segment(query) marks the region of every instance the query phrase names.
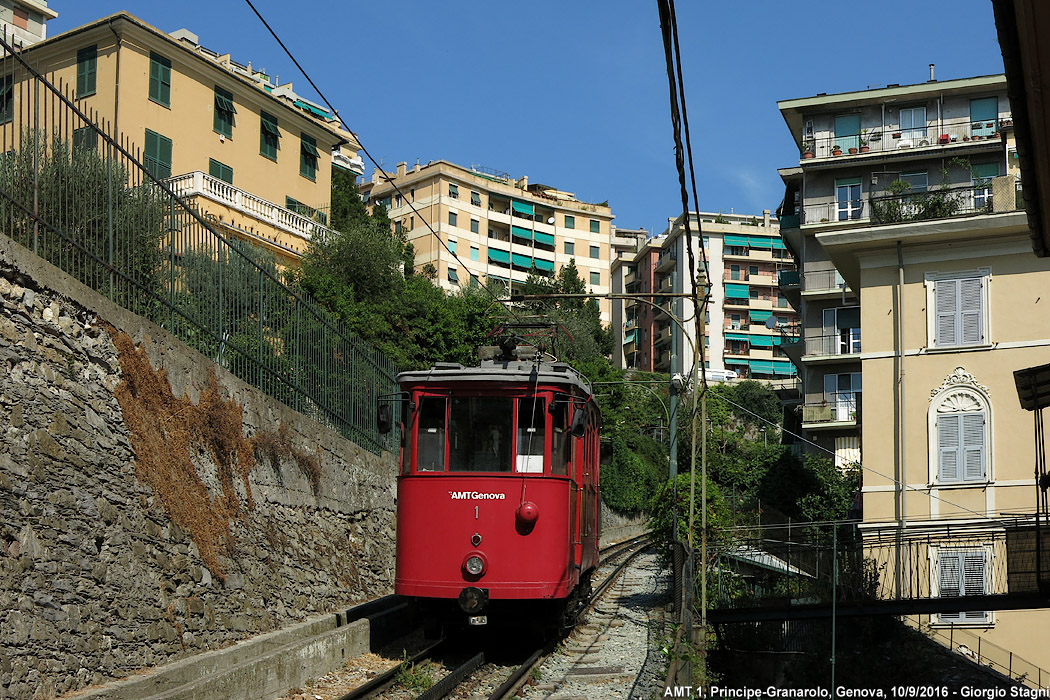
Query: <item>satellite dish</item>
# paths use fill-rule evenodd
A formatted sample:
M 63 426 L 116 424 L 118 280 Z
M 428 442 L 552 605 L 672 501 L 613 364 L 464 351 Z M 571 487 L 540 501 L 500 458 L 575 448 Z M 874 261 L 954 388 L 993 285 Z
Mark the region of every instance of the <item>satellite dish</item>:
M 777 324 L 777 319 L 773 316 L 769 316 L 764 323 L 765 327 L 771 330 L 775 328 Z
M 550 224 L 554 224 L 555 222 L 555 217 L 552 216 L 547 219 L 547 223 Z

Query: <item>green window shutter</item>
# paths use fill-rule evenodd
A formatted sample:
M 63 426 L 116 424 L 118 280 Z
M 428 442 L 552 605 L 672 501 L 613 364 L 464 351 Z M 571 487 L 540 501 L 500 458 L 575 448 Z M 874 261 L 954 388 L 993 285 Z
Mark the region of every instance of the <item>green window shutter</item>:
M 233 169 L 229 166 L 213 159 L 209 159 L 209 174 L 214 177 L 232 185 L 233 183 Z
M 279 145 L 280 134 L 277 117 L 276 117 L 264 111 L 260 113 L 260 126 L 261 130 L 260 143 L 260 154 L 276 162 Z
M 76 95 L 78 98 L 90 95 L 95 94 L 96 90 L 97 58 L 97 46 L 94 45 L 89 47 L 79 50 L 77 56 L 77 78 Z
M 143 154 L 144 166 L 156 179 L 164 179 L 170 177 L 172 172 L 172 140 L 146 128 L 145 141 L 145 148 Z
M 306 134 L 301 134 L 301 143 L 300 174 L 312 180 L 316 179 L 316 175 L 318 164 L 320 154 L 316 147 L 316 142 L 314 138 Z
M 564 220 L 564 227 L 568 229 L 575 229 L 575 217 L 570 215 L 565 215 Z
M 214 114 L 213 127 L 216 132 L 228 138 L 232 138 L 232 133 L 236 111 L 233 101 L 233 97 L 232 93 L 216 86 L 214 98 Z
M 595 233 L 599 233 L 600 229 L 600 224 L 598 220 L 593 220 L 593 218 L 590 222 L 590 232 Z
M 73 133 L 73 145 L 74 153 L 92 151 L 97 151 L 98 133 L 90 126 L 75 129 Z
M 171 74 L 171 64 L 170 60 L 158 54 L 151 53 L 150 60 L 149 99 L 165 106 L 170 106 Z
M 0 123 L 5 123 L 13 120 L 14 110 L 14 102 L 13 75 L 8 75 L 0 78 Z
M 473 191 L 471 193 L 471 204 L 475 206 L 481 206 L 481 202 L 480 193 Z

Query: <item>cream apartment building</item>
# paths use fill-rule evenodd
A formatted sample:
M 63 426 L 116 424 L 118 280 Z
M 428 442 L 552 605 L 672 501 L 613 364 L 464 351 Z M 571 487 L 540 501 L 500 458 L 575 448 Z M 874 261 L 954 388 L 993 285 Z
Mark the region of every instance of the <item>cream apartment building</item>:
M 130 151 L 157 177 L 165 180 L 177 194 L 191 198 L 201 213 L 229 234 L 269 249 L 286 263 L 293 263 L 304 252 L 312 235 L 323 233 L 330 204 L 333 168 L 343 167 L 359 175 L 363 170 L 355 137 L 321 107 L 293 93 L 291 85 L 276 85 L 267 74 L 200 45 L 197 36 L 183 28 L 169 35 L 123 11 L 32 45 L 21 53 L 28 63 L 65 91 L 79 109 L 112 134 L 122 137 Z M 12 75 L 8 110 L 31 110 L 32 99 Z M 80 125 L 65 125 L 76 148 L 99 148 L 91 130 Z M 20 137 L 9 133 L 0 135 L 8 144 Z
M 449 291 L 480 285 L 513 290 L 526 280 L 530 271 L 551 277 L 573 259 L 581 278 L 592 293 L 603 294 L 610 292 L 611 231 L 613 215 L 607 203 L 594 204 L 579 201 L 573 193 L 536 183 L 530 184 L 528 177 L 513 179 L 508 174 L 476 167 L 468 168 L 442 160 L 408 168 L 407 163 L 399 163 L 394 174 L 376 170 L 361 190 L 369 206 L 385 205 L 396 231 L 403 232 L 415 249 L 417 271 L 431 264 L 437 272 L 436 282 Z M 602 298 L 599 302 L 603 324 L 610 321 L 610 301 Z
M 881 571 L 883 595 L 910 598 L 1009 593 L 1007 529 L 1031 521 L 1036 494 L 1033 472 L 1035 437 L 1031 414 L 1020 408 L 1012 372 L 1045 363 L 1050 342 L 1050 317 L 1044 310 L 1050 288 L 1050 261 L 1032 256 L 1012 136 L 1012 119 L 1003 76 L 996 75 L 788 100 L 779 104 L 800 152 L 799 168 L 782 171 L 788 186 L 780 223 L 801 262 L 801 302 L 807 406 L 819 399 L 833 405 L 845 396 L 857 404 L 863 386 L 863 420 L 854 419 L 862 436 L 864 544 L 895 542 L 896 557 Z M 970 648 L 1002 649 L 1043 669 L 1050 668 L 1050 612 L 971 610 L 912 616 L 912 621 Z M 834 271 L 821 290 L 841 287 L 833 301 L 829 292 L 807 299 L 807 274 L 814 269 L 825 276 Z M 830 385 L 824 377 L 843 374 L 842 354 L 851 364 L 850 386 Z M 855 299 L 860 302 L 847 327 L 834 321 Z

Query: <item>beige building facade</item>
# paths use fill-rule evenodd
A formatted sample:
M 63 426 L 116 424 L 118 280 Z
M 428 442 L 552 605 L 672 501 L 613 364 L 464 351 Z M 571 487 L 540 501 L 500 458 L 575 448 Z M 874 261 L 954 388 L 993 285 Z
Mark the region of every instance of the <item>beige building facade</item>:
M 882 594 L 891 597 L 918 598 L 1015 593 L 1008 571 L 1010 530 L 1033 523 L 1036 499 L 1034 468 L 1036 437 L 1031 413 L 1021 409 L 1012 372 L 1045 363 L 1050 345 L 1050 318 L 1043 310 L 1050 284 L 1050 262 L 1032 255 L 1012 133 L 1012 119 L 1003 75 L 782 101 L 781 109 L 801 151 L 799 167 L 781 171 L 788 186 L 781 221 L 802 268 L 793 297 L 800 301 L 804 343 L 798 363 L 807 371 L 807 406 L 854 395 L 863 475 L 862 498 L 866 555 L 890 544 L 893 551 L 880 570 Z M 1002 654 L 1050 679 L 1050 611 L 945 611 L 909 618 L 930 634 L 969 649 Z M 817 374 L 843 373 L 836 366 L 844 353 L 852 365 L 850 386 L 833 386 Z M 845 325 L 833 321 L 855 299 L 860 307 Z M 821 284 L 806 285 L 810 272 L 830 277 Z M 863 386 L 863 422 L 859 414 Z
M 345 167 L 359 175 L 362 171 L 356 139 L 321 107 L 294 94 L 290 85 L 275 85 L 266 74 L 199 45 L 197 37 L 185 29 L 167 35 L 123 11 L 33 45 L 22 53 L 29 64 L 63 89 L 87 116 L 110 134 L 121 135 L 129 151 L 157 177 L 166 180 L 177 194 L 191 198 L 201 213 L 229 234 L 267 248 L 286 262 L 294 262 L 305 250 L 312 235 L 324 232 L 331 199 L 332 167 Z M 13 109 L 29 109 L 30 97 L 14 86 Z M 77 147 L 84 131 L 74 128 L 69 136 Z
M 403 162 L 393 174 L 375 170 L 370 181 L 361 187 L 368 206 L 385 205 L 396 231 L 403 232 L 415 249 L 415 269 L 420 270 L 430 264 L 436 271 L 436 281 L 446 290 L 453 291 L 470 286 L 488 285 L 491 289 L 516 290 L 532 270 L 544 276 L 554 276 L 573 259 L 580 277 L 592 294 L 604 294 L 610 291 L 610 262 L 613 257 L 612 214 L 609 205 L 581 202 L 571 193 L 528 181 L 527 176 L 515 180 L 506 174 L 478 168 L 467 168 L 442 160 L 410 168 Z M 610 300 L 600 299 L 603 324 L 610 321 Z

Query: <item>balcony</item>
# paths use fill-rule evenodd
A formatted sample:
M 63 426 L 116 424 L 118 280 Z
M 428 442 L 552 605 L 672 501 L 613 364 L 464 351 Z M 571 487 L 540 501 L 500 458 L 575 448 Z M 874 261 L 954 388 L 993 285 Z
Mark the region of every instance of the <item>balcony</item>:
M 659 284 L 657 292 L 665 293 L 672 293 L 674 286 L 674 279 L 673 275 L 667 275 L 662 278 Z
M 663 272 L 674 269 L 677 261 L 676 256 L 672 250 L 662 251 L 659 257 L 655 270 L 657 272 Z
M 801 276 L 801 291 L 804 296 L 811 297 L 817 295 L 840 295 L 845 290 L 850 291 L 838 270 L 804 271 Z
M 992 150 L 1002 148 L 1002 128 L 1012 125 L 1012 119 L 1008 118 L 975 122 L 968 120 L 948 120 L 913 129 L 904 129 L 889 127 L 884 131 L 881 124 L 861 129 L 861 133 L 850 136 L 829 135 L 804 141 L 800 157 L 803 163 L 817 160 L 867 157 L 916 150 Z
M 853 394 L 843 394 L 834 399 L 817 403 L 807 403 L 802 406 L 802 427 L 806 430 L 814 430 L 849 427 L 855 427 L 858 423 L 860 414 L 861 396 L 858 392 Z
M 942 187 L 920 192 L 905 192 L 869 198 L 871 223 L 878 225 L 948 218 L 954 216 L 1013 211 L 1017 209 L 1017 187 L 1012 176 L 994 177 L 986 184 L 950 187 Z
M 175 194 L 180 197 L 201 196 L 228 207 L 307 241 L 314 236 L 323 237 L 335 231 L 308 217 L 277 205 L 227 183 L 201 171 L 195 171 L 170 178 L 166 182 Z
M 670 343 L 672 331 L 670 325 L 668 325 L 654 334 L 654 344 L 658 347 Z
M 800 307 L 800 299 L 802 286 L 801 281 L 801 276 L 799 270 L 782 270 L 778 272 L 778 287 L 781 293 L 794 308 Z
M 802 350 L 801 361 L 815 364 L 857 359 L 855 356 L 861 354 L 860 328 L 845 328 L 833 333 L 806 336 L 801 339 Z M 782 347 L 788 353 L 787 349 L 782 343 Z
M 635 283 L 638 279 L 637 270 L 628 270 L 624 277 L 624 282 L 625 288 L 630 286 Z

